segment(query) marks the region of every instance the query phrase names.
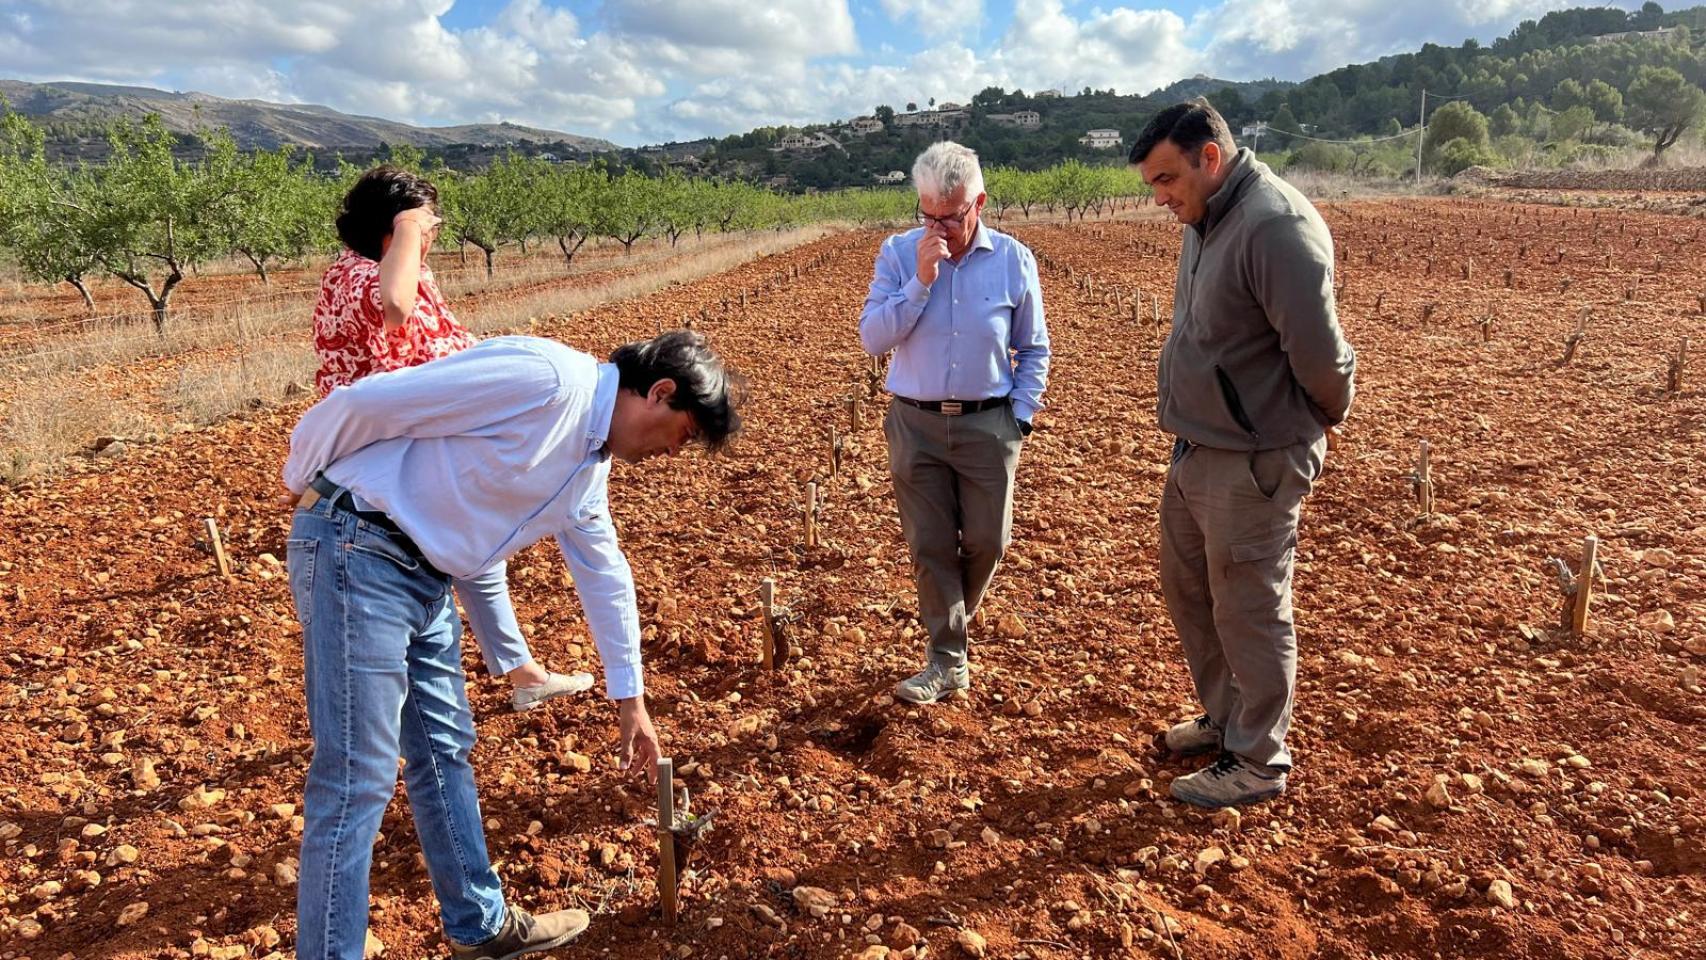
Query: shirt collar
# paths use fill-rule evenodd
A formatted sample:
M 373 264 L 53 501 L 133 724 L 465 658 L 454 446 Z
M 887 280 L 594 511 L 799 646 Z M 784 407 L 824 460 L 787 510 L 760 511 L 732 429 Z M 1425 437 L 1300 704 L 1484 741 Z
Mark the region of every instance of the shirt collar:
M 1221 186 L 1208 200 L 1206 212 L 1199 232 L 1205 234 L 1221 221 L 1240 196 L 1244 186 L 1254 174 L 1254 155 L 1248 147 L 1240 149 L 1235 153 L 1226 177 Z
M 611 455 L 608 446 L 609 433 L 614 412 L 619 380 L 618 368 L 613 363 L 600 363 L 598 367 L 598 379 L 587 437 L 588 441 L 588 451 L 600 460 L 608 460 Z
M 988 229 L 980 219 L 968 250 L 987 250 L 992 251 L 994 247 L 993 239 Z

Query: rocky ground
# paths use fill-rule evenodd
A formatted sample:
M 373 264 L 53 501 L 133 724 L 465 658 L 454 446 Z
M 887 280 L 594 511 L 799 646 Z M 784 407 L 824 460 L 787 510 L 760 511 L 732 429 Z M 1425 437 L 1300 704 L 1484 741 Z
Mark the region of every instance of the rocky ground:
M 1017 228 L 1040 256 L 1056 357 L 1049 407 L 1023 453 L 1013 549 L 977 622 L 972 695 L 931 709 L 896 706 L 887 690 L 919 662 L 922 641 L 886 472 L 879 396 L 849 409 L 870 383 L 854 332 L 878 234 L 846 234 L 655 295 L 548 322 L 541 331 L 597 353 L 690 317 L 753 379 L 748 431 L 730 455 L 616 469 L 611 499 L 642 597 L 652 710 L 696 812 L 716 811 L 712 831 L 692 854 L 675 928 L 656 917 L 654 793 L 615 771 L 613 710 L 594 698 L 517 716 L 468 648 L 488 839 L 513 899 L 535 911 L 576 905 L 595 911 L 594 928 L 563 957 L 998 957 L 1699 957 L 1706 886 L 1706 690 L 1706 422 L 1697 361 L 1672 392 L 1665 374 L 1682 336 L 1706 346 L 1706 273 L 1691 220 L 1453 199 L 1328 205 L 1341 255 L 1341 316 L 1359 355 L 1359 405 L 1306 508 L 1296 582 L 1301 656 L 1291 792 L 1244 811 L 1198 811 L 1167 800 L 1167 781 L 1193 768 L 1155 756 L 1150 735 L 1195 711 L 1156 582 L 1156 509 L 1168 443 L 1153 424 L 1153 369 L 1170 297 L 1179 229 L 1153 220 Z M 306 739 L 299 639 L 280 565 L 289 517 L 270 504 L 295 406 L 142 445 L 0 494 L 0 960 L 289 955 Z M 443 957 L 433 902 L 400 790 L 377 843 L 372 934 L 387 958 Z M 596 669 L 596 656 L 554 550 L 541 545 L 511 562 L 517 603 L 539 657 L 554 669 Z M 1601 565 L 1588 635 L 1569 634 L 1553 557 L 1574 568 L 1591 533 Z M 759 667 L 761 579 L 774 578 L 791 656 L 774 672 Z M 1434 512 L 1421 518 L 1411 478 L 1421 440 L 1431 444 Z M 204 516 L 216 518 L 237 570 L 222 580 L 202 544 Z M 804 486 L 818 483 L 820 546 L 803 547 Z M 831 428 L 843 454 L 831 473 Z

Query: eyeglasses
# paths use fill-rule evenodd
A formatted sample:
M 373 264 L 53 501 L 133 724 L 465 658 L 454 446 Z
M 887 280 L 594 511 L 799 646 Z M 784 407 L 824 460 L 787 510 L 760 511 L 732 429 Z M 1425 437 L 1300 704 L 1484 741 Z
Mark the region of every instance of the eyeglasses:
M 919 224 L 927 226 L 938 226 L 946 228 L 950 225 L 958 226 L 964 223 L 975 205 L 975 200 L 952 215 L 939 217 L 924 213 L 920 207 L 915 206 L 915 219 Z

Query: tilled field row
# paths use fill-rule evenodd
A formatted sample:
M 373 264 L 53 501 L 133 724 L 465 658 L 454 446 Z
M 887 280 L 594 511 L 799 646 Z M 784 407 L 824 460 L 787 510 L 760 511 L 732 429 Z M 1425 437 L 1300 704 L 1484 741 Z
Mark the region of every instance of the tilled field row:
M 920 662 L 923 640 L 887 476 L 881 412 L 855 331 L 879 235 L 846 234 L 649 297 L 542 324 L 542 331 L 597 354 L 690 317 L 752 381 L 746 433 L 728 456 L 616 470 L 611 502 L 639 583 L 653 713 L 697 810 L 716 809 L 715 829 L 693 856 L 676 929 L 657 926 L 649 790 L 617 780 L 612 710 L 595 700 L 513 716 L 497 683 L 472 681 L 487 834 L 512 897 L 532 910 L 581 905 L 598 914 L 582 948 L 627 957 L 815 957 L 954 955 L 969 930 L 996 956 L 1334 957 L 1688 955 L 1703 882 L 1700 752 L 1706 527 L 1699 392 L 1663 390 L 1663 359 L 1685 326 L 1702 265 L 1683 255 L 1641 263 L 1688 222 L 1487 204 L 1381 202 L 1327 208 L 1343 255 L 1341 314 L 1359 354 L 1359 404 L 1306 509 L 1296 586 L 1301 659 L 1292 789 L 1282 800 L 1236 814 L 1205 814 L 1167 801 L 1167 780 L 1192 768 L 1153 756 L 1150 733 L 1195 711 L 1156 579 L 1156 509 L 1169 441 L 1154 428 L 1154 362 L 1168 318 L 1178 228 L 1145 222 L 1020 228 L 1041 259 L 1055 360 L 1048 401 L 1020 468 L 1014 545 L 974 629 L 972 696 L 927 710 L 896 706 L 887 689 Z M 290 949 L 301 778 L 307 764 L 299 637 L 280 567 L 288 518 L 270 504 L 295 407 L 176 437 L 73 476 L 0 494 L 0 618 L 11 642 L 0 660 L 3 837 L 0 949 L 28 957 L 254 955 Z M 374 933 L 395 957 L 442 956 L 429 889 L 400 795 L 376 850 Z M 516 600 L 538 657 L 555 669 L 596 668 L 596 657 L 554 549 L 540 546 L 511 561 Z M 1550 556 L 1573 562 L 1584 534 L 1599 534 L 1604 572 L 1588 638 L 1565 636 Z M 759 668 L 758 584 L 774 579 L 791 656 L 773 673 Z M 226 583 L 198 547 L 202 516 L 216 517 L 240 570 Z M 1434 515 L 1420 520 L 1409 474 L 1421 439 L 1433 445 Z M 817 483 L 821 546 L 802 546 L 806 483 Z M 1591 320 L 1570 364 L 1557 363 L 1585 305 Z M 831 429 L 843 455 L 831 474 Z

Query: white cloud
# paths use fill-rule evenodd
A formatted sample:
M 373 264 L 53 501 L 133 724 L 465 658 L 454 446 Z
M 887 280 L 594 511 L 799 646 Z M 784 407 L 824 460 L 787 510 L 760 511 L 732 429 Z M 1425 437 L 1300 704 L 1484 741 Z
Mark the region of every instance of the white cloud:
M 897 24 L 903 24 L 909 21 L 927 37 L 964 37 L 978 33 L 983 14 L 982 0 L 881 0 L 881 6 L 891 21 Z
M 635 39 L 637 52 L 644 50 L 644 42 L 657 42 L 654 52 L 668 58 L 682 68 L 703 74 L 723 73 L 742 66 L 760 71 L 772 64 L 796 64 L 812 58 L 856 53 L 859 46 L 847 0 L 630 0 L 609 0 L 605 7 L 614 25 L 625 35 Z
M 1425 41 L 1454 47 L 1468 37 L 1507 32 L 1523 19 L 1537 19 L 1548 11 L 1582 5 L 1574 0 L 1457 0 L 1431 4 L 1392 3 L 1387 0 L 1229 0 L 1193 19 L 1192 33 L 1213 36 L 1205 48 L 1207 71 L 1218 77 L 1253 80 L 1274 75 L 1283 79 L 1302 79 L 1343 66 L 1417 49 Z
M 1198 71 L 1201 56 L 1186 42 L 1187 26 L 1173 11 L 1122 7 L 1093 11 L 1082 20 L 1073 19 L 1059 0 L 1018 0 L 1011 26 L 991 60 L 995 72 L 1010 81 L 1004 86 L 1027 89 L 1056 88 L 1069 92 L 1088 87 L 1099 89 L 1113 88 L 1122 93 L 1144 93 Z
M 966 99 L 985 87 L 1077 90 L 1087 87 L 1139 94 L 1201 72 L 1226 79 L 1299 78 L 1433 42 L 1453 45 L 1472 35 L 1485 39 L 1575 0 L 1449 0 L 1424 6 L 1373 0 L 1224 0 L 1187 22 L 1171 11 L 1124 3 L 1096 7 L 1079 0 L 1015 0 L 1011 21 L 990 24 L 983 0 L 857 0 L 889 28 L 860 38 L 847 0 L 606 0 L 579 16 L 552 0 L 510 0 L 483 25 L 460 29 L 446 24 L 453 0 L 300 0 L 288 6 L 268 0 L 0 0 L 0 72 L 23 79 L 78 79 L 199 90 L 222 96 L 323 103 L 341 110 L 434 125 L 503 119 L 637 143 L 743 131 L 756 126 L 821 122 L 867 113 L 877 105 Z
M 986 86 L 1030 90 L 1057 87 L 1071 92 L 1086 87 L 1142 93 L 1196 72 L 1201 57 L 1186 44 L 1187 24 L 1170 11 L 1123 8 L 1093 11 L 1081 21 L 1067 12 L 1060 0 L 1018 0 L 1012 24 L 991 51 L 981 53 L 955 41 L 937 44 L 898 63 L 857 64 L 845 61 L 813 64 L 808 72 L 774 70 L 761 77 L 721 78 L 700 84 L 668 105 L 666 126 L 678 133 L 719 134 L 765 125 L 800 125 L 868 113 L 879 103 L 899 109 L 910 101 L 923 105 L 930 100 L 964 102 Z

